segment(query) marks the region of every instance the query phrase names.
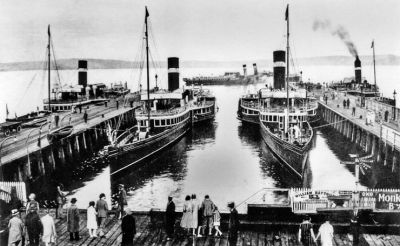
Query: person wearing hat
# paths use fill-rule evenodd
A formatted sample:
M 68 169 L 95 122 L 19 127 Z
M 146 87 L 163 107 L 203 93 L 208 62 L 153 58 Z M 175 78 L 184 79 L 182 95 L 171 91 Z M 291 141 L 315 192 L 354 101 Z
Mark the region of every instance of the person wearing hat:
M 124 206 L 127 205 L 127 194 L 123 184 L 119 184 L 118 200 L 119 208 L 120 212 L 119 219 L 122 219 L 124 211 Z
M 235 206 L 234 202 L 229 202 L 228 205 L 227 205 L 230 211 L 229 221 L 228 230 L 228 237 L 229 245 L 236 245 L 237 241 L 238 234 L 240 222 L 239 223 L 238 213 L 235 207 Z
M 9 233 L 8 240 L 8 245 L 11 246 L 21 246 L 24 240 L 23 236 L 24 234 L 24 226 L 22 221 L 19 217 L 19 213 L 17 209 L 12 209 L 11 214 L 12 218 L 10 220 L 8 224 Z
M 36 196 L 34 193 L 31 193 L 29 196 L 29 202 L 27 203 L 26 210 L 28 213 L 33 210 L 35 210 L 38 214 L 39 210 L 39 203 L 35 200 Z
M 169 196 L 168 199 L 168 201 L 166 209 L 166 220 L 165 227 L 167 236 L 167 240 L 171 240 L 174 234 L 174 229 L 176 217 L 175 212 L 175 205 L 171 196 Z
M 46 246 L 48 246 L 52 245 L 56 243 L 56 239 L 57 235 L 54 221 L 53 217 L 49 214 L 50 210 L 49 209 L 45 209 L 46 214 L 41 219 L 41 220 L 43 227 L 42 241 L 44 242 Z
M 106 197 L 104 193 L 101 193 L 95 207 L 98 214 L 97 213 L 98 218 L 99 236 L 101 237 L 105 237 L 104 229 L 108 211 L 108 205 L 106 201 Z
M 133 246 L 133 240 L 136 233 L 135 219 L 134 218 L 132 215 L 132 211 L 128 208 L 126 208 L 125 213 L 126 214 L 122 219 L 121 225 L 122 235 L 122 239 L 121 246 Z
M 42 234 L 43 228 L 40 218 L 37 212 L 36 213 L 36 208 L 31 206 L 30 209 L 29 213 L 26 215 L 25 220 L 25 224 L 29 239 L 29 245 L 35 246 L 39 246 L 39 242 L 40 234 Z
M 71 203 L 67 210 L 67 231 L 69 232 L 70 236 L 70 241 L 77 240 L 79 240 L 79 222 L 80 220 L 79 211 L 76 205 L 77 200 L 76 198 L 72 198 L 71 201 Z

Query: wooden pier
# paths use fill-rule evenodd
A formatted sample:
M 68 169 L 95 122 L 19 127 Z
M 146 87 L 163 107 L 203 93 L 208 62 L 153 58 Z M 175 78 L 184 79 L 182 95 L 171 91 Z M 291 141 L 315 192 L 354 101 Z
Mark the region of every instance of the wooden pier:
M 383 115 L 388 109 L 382 109 L 382 117 L 378 117 L 377 107 L 371 99 L 366 100 L 369 107 L 361 107 L 357 97 L 350 95 L 346 95 L 342 92 L 334 92 L 332 91 L 328 93 L 328 98 L 327 102 L 323 101 L 319 101 L 319 114 L 324 120 L 328 124 L 347 139 L 362 148 L 365 156 L 370 156 L 375 161 L 372 168 L 381 172 L 391 173 L 390 177 L 384 178 L 391 178 L 397 186 L 390 188 L 395 188 L 399 185 L 400 175 L 400 130 L 397 123 L 397 118 L 384 119 Z M 343 107 L 343 100 L 347 99 L 348 97 L 350 101 L 350 105 L 347 109 Z M 367 115 L 373 110 L 376 115 L 373 120 L 368 119 Z M 332 101 L 331 94 L 335 93 L 335 97 Z M 353 115 L 353 107 L 355 107 L 355 112 Z M 395 117 L 395 115 L 389 115 L 389 117 Z
M 82 155 L 86 153 L 92 153 L 103 147 L 107 142 L 106 129 L 108 124 L 112 127 L 116 126 L 120 120 L 122 125 L 128 125 L 134 123 L 134 107 L 132 108 L 128 105 L 123 106 L 120 100 L 118 109 L 116 105 L 117 100 L 111 99 L 107 105 L 91 105 L 82 109 L 82 112 L 65 112 L 59 113 L 59 127 L 70 124 L 74 126 L 73 132 L 67 137 L 55 143 L 50 144 L 47 139 L 47 135 L 50 129 L 49 125 L 45 123 L 40 127 L 25 129 L 18 133 L 8 138 L 0 137 L 0 162 L 1 170 L 0 180 L 17 181 L 22 181 L 26 182 L 33 177 L 36 178 L 45 175 L 54 171 L 58 165 L 68 165 L 74 162 Z M 86 109 L 88 116 L 87 123 L 84 122 L 83 114 Z M 49 124 L 53 129 L 55 127 L 54 120 Z
M 176 221 L 175 237 L 168 242 L 163 225 L 162 217 L 154 218 L 148 213 L 139 212 L 134 214 L 137 232 L 134 239 L 134 245 L 197 245 L 201 246 L 210 245 L 218 245 L 225 246 L 229 245 L 227 235 L 227 221 L 222 221 L 222 230 L 223 234 L 221 237 L 207 236 L 199 238 L 188 235 L 179 228 L 179 220 Z M 114 214 L 111 214 L 106 221 L 105 238 L 90 238 L 86 226 L 86 213 L 82 212 L 80 223 L 80 241 L 69 241 L 69 234 L 66 229 L 66 219 L 56 220 L 57 240 L 57 245 L 61 246 L 68 245 L 105 245 L 120 245 L 122 237 L 121 230 L 121 220 L 116 219 Z M 237 245 L 268 246 L 298 246 L 302 245 L 297 241 L 297 231 L 286 229 L 284 225 L 275 224 L 272 229 L 264 230 L 244 229 L 239 232 Z M 400 235 L 370 234 L 363 234 L 360 238 L 360 245 L 383 246 L 393 246 L 400 245 Z M 334 238 L 333 245 L 337 246 L 348 245 L 352 245 L 352 235 L 347 233 L 335 233 Z M 319 227 L 317 224 L 314 228 L 316 234 Z M 242 224 L 245 228 L 247 221 L 241 221 Z M 7 236 L 3 234 L 3 240 Z M 54 215 L 54 210 L 50 213 Z M 25 245 L 29 245 L 28 241 Z

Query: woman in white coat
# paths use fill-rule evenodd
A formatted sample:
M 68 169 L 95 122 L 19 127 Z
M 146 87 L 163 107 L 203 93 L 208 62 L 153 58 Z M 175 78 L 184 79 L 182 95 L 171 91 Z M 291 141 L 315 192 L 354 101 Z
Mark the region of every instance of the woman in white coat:
M 95 237 L 97 237 L 97 233 L 96 231 L 98 227 L 97 222 L 97 213 L 94 207 L 96 202 L 92 201 L 90 203 L 89 201 L 89 206 L 87 210 L 87 230 L 88 228 L 90 238 Z
M 182 228 L 186 230 L 186 232 L 189 232 L 190 228 L 192 228 L 192 205 L 190 199 L 192 198 L 188 195 L 187 194 L 183 207 L 183 213 L 180 224 Z
M 43 227 L 43 233 L 42 240 L 45 244 L 46 246 L 55 245 L 56 241 L 56 237 L 57 237 L 55 225 L 53 217 L 49 215 L 49 209 L 46 209 L 45 212 L 46 212 L 45 216 L 42 217 L 41 220 Z

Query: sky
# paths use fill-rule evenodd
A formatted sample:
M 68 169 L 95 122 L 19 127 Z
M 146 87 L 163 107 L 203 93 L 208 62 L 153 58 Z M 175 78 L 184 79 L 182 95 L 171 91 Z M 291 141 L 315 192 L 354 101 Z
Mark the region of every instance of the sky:
M 340 55 L 350 55 L 343 42 L 326 30 L 313 31 L 314 20 L 329 20 L 333 26 L 341 25 L 346 29 L 361 55 L 371 55 L 371 40 L 375 39 L 376 54 L 389 54 L 400 55 L 400 0 L 304 0 L 300 1 L 286 0 L 83 0 L 1 0 L 0 17 L 0 62 L 35 61 L 44 59 L 47 40 L 47 25 L 50 24 L 57 58 L 90 58 L 135 60 L 141 40 L 144 17 L 144 6 L 148 6 L 152 28 L 157 46 L 157 60 L 165 60 L 169 56 L 179 56 L 182 60 L 229 61 L 271 59 L 273 50 L 285 48 L 285 39 L 286 25 L 284 17 L 286 4 L 290 3 L 290 14 L 291 46 L 293 55 L 299 58 L 304 57 Z

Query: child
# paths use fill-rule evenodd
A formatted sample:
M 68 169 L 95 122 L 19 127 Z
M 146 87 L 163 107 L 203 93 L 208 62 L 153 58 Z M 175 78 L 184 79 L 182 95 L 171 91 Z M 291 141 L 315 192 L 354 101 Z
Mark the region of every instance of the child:
M 214 218 L 213 219 L 214 223 L 213 223 L 215 231 L 215 236 L 218 236 L 219 233 L 219 236 L 222 236 L 222 233 L 219 228 L 220 225 L 220 221 L 221 217 L 219 212 L 217 206 L 214 207 L 213 216 Z
M 90 201 L 89 204 L 89 206 L 87 210 L 87 227 L 89 232 L 90 238 L 95 237 L 97 237 L 97 232 L 96 234 L 97 226 L 97 221 L 96 217 L 97 213 L 94 207 L 95 206 L 95 202 L 94 201 Z

